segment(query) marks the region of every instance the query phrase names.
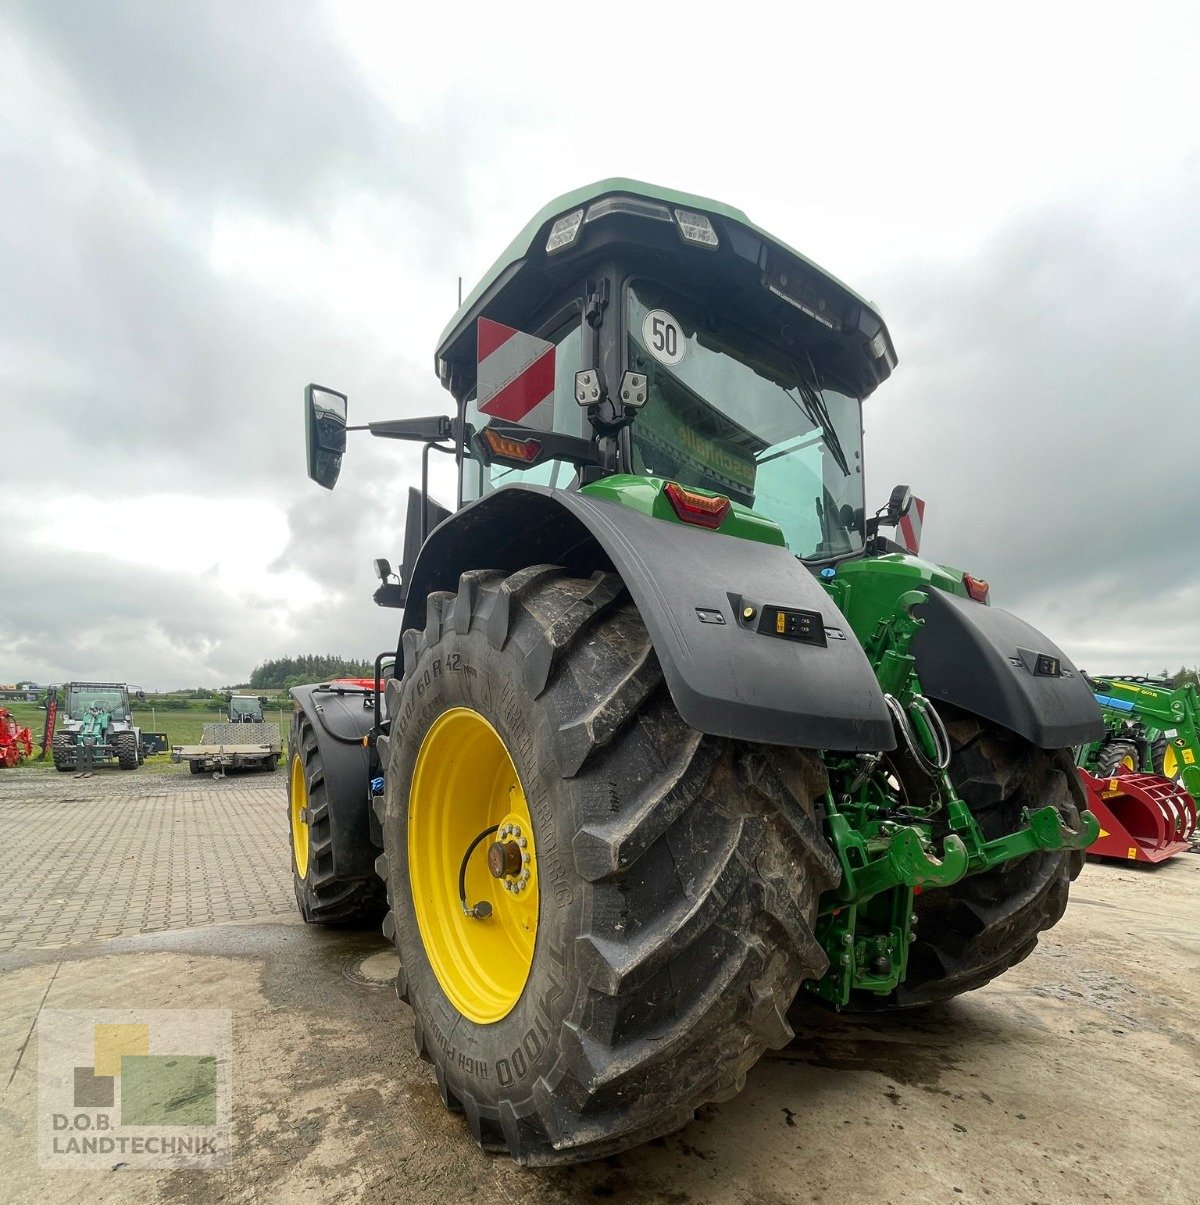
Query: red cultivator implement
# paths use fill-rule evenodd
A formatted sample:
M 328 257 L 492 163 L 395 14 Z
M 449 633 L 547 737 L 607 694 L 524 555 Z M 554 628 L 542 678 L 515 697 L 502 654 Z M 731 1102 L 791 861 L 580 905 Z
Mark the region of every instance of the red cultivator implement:
M 0 707 L 0 768 L 13 768 L 21 761 L 32 757 L 32 745 L 30 729 L 18 727 L 16 722 L 7 708 Z
M 1197 828 L 1197 804 L 1181 785 L 1160 776 L 1121 769 L 1109 778 L 1098 778 L 1080 768 L 1080 775 L 1088 795 L 1088 806 L 1100 823 L 1100 835 L 1087 852 L 1093 855 L 1132 861 L 1158 863 L 1188 849 Z

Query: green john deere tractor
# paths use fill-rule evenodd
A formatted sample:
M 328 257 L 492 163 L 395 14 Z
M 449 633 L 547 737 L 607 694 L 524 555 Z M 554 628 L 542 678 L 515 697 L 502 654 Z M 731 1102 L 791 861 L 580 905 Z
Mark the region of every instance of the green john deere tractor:
M 553 201 L 524 229 L 455 314 L 437 347 L 436 366 L 456 413 L 346 427 L 346 395 L 315 385 L 306 390 L 309 475 L 332 488 L 350 428 L 453 456 L 459 483 L 453 512 L 411 489 L 403 565 L 377 562 L 379 603 L 404 607 L 395 675 L 378 665 L 374 683 L 328 683 L 294 689 L 288 805 L 297 898 L 307 920 L 333 923 L 379 915 L 401 958 L 398 986 L 447 1108 L 463 1113 L 477 1143 L 537 1166 L 602 1157 L 685 1125 L 699 1105 L 732 1097 L 761 1053 L 792 1038 L 786 1014 L 800 992 L 842 1009 L 902 1009 L 941 1001 L 983 985 L 1026 956 L 1058 918 L 1097 829 L 1074 769 L 1072 748 L 1104 732 L 1089 685 L 1048 637 L 989 601 L 986 581 L 908 554 L 885 535 L 912 505 L 904 486 L 873 516 L 864 509 L 861 405 L 897 363 L 889 332 L 871 304 L 727 205 L 627 180 L 608 180 Z
M 1192 797 L 1200 802 L 1200 696 L 1195 685 L 1185 682 L 1177 688 L 1169 680 L 1127 675 L 1091 677 L 1107 728 L 1101 739 L 1082 747 L 1078 763 L 1102 779 L 1122 768 L 1154 774 L 1180 782 Z

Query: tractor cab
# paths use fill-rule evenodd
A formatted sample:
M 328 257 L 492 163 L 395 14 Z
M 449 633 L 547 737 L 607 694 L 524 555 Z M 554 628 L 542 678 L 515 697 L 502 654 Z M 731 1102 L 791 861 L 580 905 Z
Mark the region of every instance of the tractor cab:
M 860 403 L 889 373 L 897 360 L 883 321 L 868 303 L 808 260 L 754 227 L 743 213 L 724 205 L 630 181 L 609 180 L 552 202 L 516 240 L 447 326 L 437 355 L 438 372 L 474 434 L 463 441 L 462 503 L 519 480 L 564 488 L 616 474 L 634 475 L 728 500 L 775 523 L 789 549 L 807 560 L 825 561 L 859 553 L 865 545 Z M 550 450 L 526 464 L 527 450 L 508 422 L 594 443 L 596 464 L 580 464 Z M 513 388 L 512 376 L 540 349 L 552 350 L 553 371 L 533 363 L 524 393 Z M 508 446 L 484 434 L 488 427 L 509 432 Z
M 112 721 L 131 721 L 131 713 L 127 688 L 122 684 L 88 683 L 70 683 L 66 689 L 66 710 L 69 721 L 82 721 L 92 714 L 107 714 Z
M 263 704 L 266 698 L 258 696 L 230 695 L 228 709 L 228 718 L 230 723 L 263 723 Z
M 459 508 L 513 483 L 573 490 L 613 475 L 641 477 L 669 499 L 681 521 L 715 506 L 765 519 L 775 540 L 809 563 L 828 563 L 863 553 L 870 531 L 864 502 L 861 403 L 892 371 L 897 359 L 887 327 L 873 306 L 821 268 L 757 227 L 740 211 L 721 203 L 629 180 L 609 179 L 566 195 L 545 206 L 499 258 L 444 330 L 436 355 L 437 374 L 454 399 L 458 413 L 439 430 L 427 429 L 435 419 L 366 424 L 378 436 L 418 439 L 457 457 Z M 309 469 L 315 480 L 332 486 L 346 439 L 346 399 L 335 391 L 310 386 L 308 401 Z M 430 527 L 415 513 L 422 540 Z M 386 591 L 376 601 L 397 605 Z

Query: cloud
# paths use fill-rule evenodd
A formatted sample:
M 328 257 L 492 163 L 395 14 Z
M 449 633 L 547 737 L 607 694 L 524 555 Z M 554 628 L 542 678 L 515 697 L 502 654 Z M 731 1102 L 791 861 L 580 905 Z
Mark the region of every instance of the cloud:
M 902 479 L 928 500 L 923 552 L 991 579 L 993 600 L 1045 625 L 1069 652 L 1076 646 L 1111 671 L 1200 662 L 1200 635 L 1178 615 L 1175 602 L 1200 587 L 1200 479 L 1195 467 L 1200 414 L 1191 402 L 1200 372 L 1200 290 L 1187 264 L 1200 262 L 1200 234 L 1193 219 L 1200 190 L 1200 170 L 1195 163 L 1145 211 L 1126 202 L 1047 205 L 1013 220 L 966 262 L 905 264 L 877 282 L 902 359 L 895 378 L 866 403 L 868 469 L 874 495 Z
M 326 221 L 335 201 L 357 190 L 385 192 L 428 217 L 454 206 L 453 173 L 424 170 L 439 130 L 408 123 L 381 104 L 337 41 L 319 6 L 285 0 L 188 4 L 184 9 L 152 0 L 101 5 L 85 2 L 49 5 L 29 0 L 7 7 L 9 19 L 29 43 L 51 60 L 75 108 L 85 114 L 88 134 L 102 154 L 135 165 L 150 190 L 171 197 L 184 208 L 213 210 L 223 204 L 251 205 L 284 218 L 299 216 L 318 225 Z M 454 164 L 453 146 L 440 147 L 440 162 Z
M 310 649 L 368 654 L 395 643 L 396 615 L 370 606 L 372 556 L 400 557 L 406 487 L 420 478 L 414 450 L 355 438 L 333 496 L 304 479 L 300 391 L 312 379 L 349 392 L 353 419 L 445 412 L 449 400 L 430 372 L 434 341 L 452 309 L 457 272 L 467 288 L 528 216 L 556 193 L 609 173 L 641 174 L 729 199 L 881 301 L 900 350 L 901 370 L 867 405 L 867 470 L 874 499 L 904 479 L 930 500 L 925 549 L 992 579 L 995 599 L 1042 625 L 1080 659 L 1112 671 L 1200 661 L 1188 611 L 1196 586 L 1196 473 L 1197 286 L 1184 270 L 1197 256 L 1198 165 L 1187 90 L 1196 16 L 1187 5 L 1129 29 L 1039 15 L 1039 40 L 1015 17 L 971 41 L 969 14 L 950 26 L 881 8 L 867 23 L 828 11 L 785 18 L 776 41 L 808 45 L 797 70 L 766 70 L 760 53 L 738 56 L 703 23 L 681 30 L 673 16 L 639 13 L 641 84 L 603 74 L 628 49 L 619 21 L 600 29 L 548 5 L 518 26 L 502 13 L 481 23 L 400 6 L 290 3 L 23 3 L 8 5 L 0 52 L 0 388 L 9 412 L 0 459 L 12 520 L 3 531 L 0 625 L 15 675 L 113 674 L 159 685 L 236 680 L 263 658 Z M 434 462 L 438 496 L 453 498 L 445 464 Z

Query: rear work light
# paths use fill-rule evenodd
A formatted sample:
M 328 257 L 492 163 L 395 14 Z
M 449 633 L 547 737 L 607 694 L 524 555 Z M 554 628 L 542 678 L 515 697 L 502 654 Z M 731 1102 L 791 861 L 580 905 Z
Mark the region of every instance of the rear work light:
M 664 492 L 680 521 L 712 530 L 718 529 L 731 509 L 731 501 L 726 497 L 703 494 L 689 490 L 674 482 L 667 482 Z
M 492 428 L 488 427 L 481 432 L 481 438 L 495 458 L 523 463 L 532 463 L 537 460 L 542 450 L 542 443 L 536 439 L 520 440 L 504 435 Z
M 964 573 L 963 582 L 969 597 L 978 603 L 987 603 L 990 587 L 988 582 L 977 578 L 968 573 Z
M 583 220 L 584 212 L 581 208 L 557 219 L 552 226 L 546 246 L 546 253 L 552 253 L 569 246 L 575 241 Z
M 677 208 L 674 213 L 681 235 L 685 241 L 716 249 L 720 242 L 709 218 L 705 215 Z

